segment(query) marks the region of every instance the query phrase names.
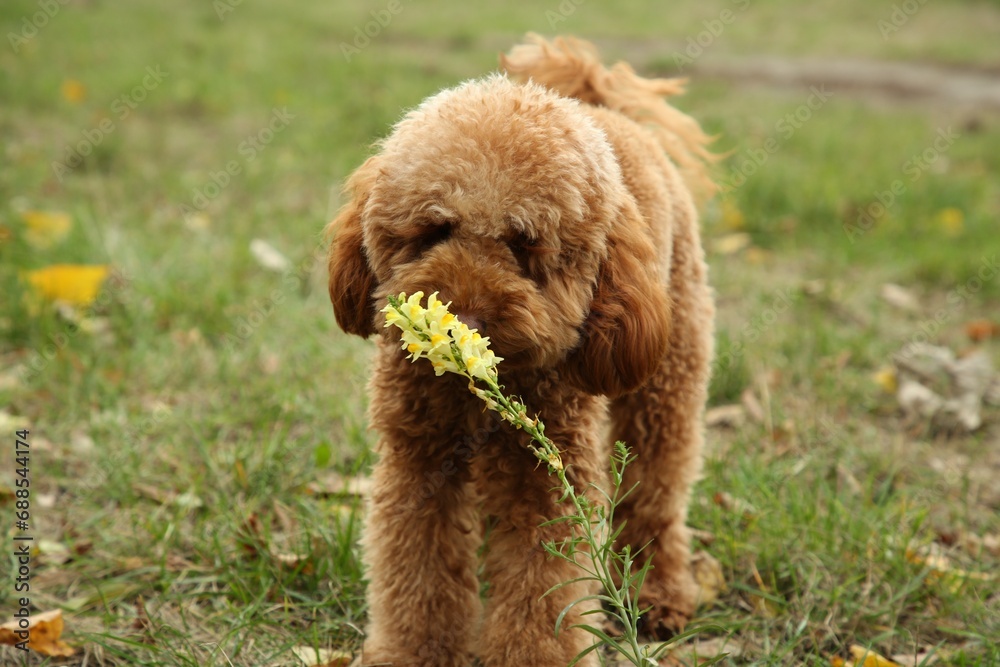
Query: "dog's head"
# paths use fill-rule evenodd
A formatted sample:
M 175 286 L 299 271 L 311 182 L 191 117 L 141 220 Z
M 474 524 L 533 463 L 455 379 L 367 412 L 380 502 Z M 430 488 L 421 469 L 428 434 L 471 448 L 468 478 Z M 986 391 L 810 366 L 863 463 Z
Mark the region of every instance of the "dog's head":
M 443 91 L 409 113 L 380 144 L 380 152 L 360 167 L 346 184 L 351 199 L 331 225 L 336 234 L 329 256 L 330 293 L 338 323 L 345 331 L 367 337 L 381 328 L 377 313 L 388 294 L 437 291 L 455 314 L 490 338 L 506 369 L 564 366 L 566 376 L 592 393 L 619 394 L 638 386 L 656 367 L 665 350 L 669 325 L 669 301 L 654 251 L 607 139 L 577 103 L 534 85 L 516 85 L 500 75 Z

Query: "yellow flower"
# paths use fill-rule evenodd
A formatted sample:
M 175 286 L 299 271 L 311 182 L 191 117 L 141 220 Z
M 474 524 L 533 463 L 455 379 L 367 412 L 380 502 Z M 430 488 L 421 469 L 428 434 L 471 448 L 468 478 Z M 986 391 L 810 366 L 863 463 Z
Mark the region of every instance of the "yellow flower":
M 24 212 L 20 215 L 26 224 L 25 240 L 31 245 L 39 249 L 44 249 L 49 247 L 65 238 L 71 227 L 71 220 L 69 215 L 59 212 L 47 212 L 30 210 Z
M 742 230 L 745 226 L 745 219 L 744 215 L 732 201 L 725 199 L 722 203 L 722 220 L 724 227 L 730 230 Z
M 430 311 L 436 311 L 442 307 L 447 308 L 438 298 L 438 292 L 433 292 L 428 298 L 428 304 L 427 309 Z
M 415 332 L 405 329 L 402 333 L 402 348 L 411 353 L 411 359 L 415 361 L 421 357 L 421 353 L 425 351 L 426 347 L 425 343 Z
M 423 322 L 426 311 L 420 304 L 420 302 L 424 296 L 422 291 L 418 291 L 407 299 L 405 293 L 400 293 L 399 298 L 403 302 L 400 306 L 399 311 L 412 322 Z
M 465 359 L 468 372 L 474 377 L 485 379 L 489 376 L 489 368 L 480 357 L 473 356 L 469 356 Z
M 63 98 L 68 101 L 74 104 L 78 104 L 84 100 L 86 96 L 86 89 L 84 85 L 76 80 L 69 79 L 63 81 L 60 88 Z
M 437 291 L 428 297 L 426 309 L 420 304 L 424 294 L 419 291 L 408 297 L 404 292 L 391 299 L 389 304 L 382 311 L 386 316 L 386 327 L 395 326 L 401 330 L 402 348 L 408 351 L 413 362 L 422 357 L 429 359 L 438 376 L 446 372 L 462 374 L 470 378 L 491 379 L 496 380 L 496 365 L 502 359 L 489 350 L 489 339 L 470 329 L 448 310 L 450 304 L 441 303 Z
M 446 372 L 450 372 L 458 374 L 462 374 L 462 370 L 455 361 L 442 357 L 436 359 L 432 359 L 432 364 L 435 370 L 436 376 L 441 376 Z
M 83 307 L 90 305 L 96 298 L 105 279 L 110 271 L 107 265 L 78 265 L 64 264 L 51 266 L 41 269 L 22 273 L 22 277 L 32 286 L 37 294 L 46 299 Z
M 960 235 L 964 229 L 964 214 L 960 209 L 951 207 L 940 210 L 937 214 L 936 219 L 937 224 L 947 235 L 952 237 Z
M 519 429 L 525 429 L 542 447 L 529 446 L 536 456 L 556 471 L 564 470 L 559 452 L 544 434 L 544 425 L 536 419 L 528 417 L 524 405 L 503 395 L 498 379 L 497 365 L 502 359 L 489 350 L 489 338 L 480 335 L 448 311 L 450 304 L 443 304 L 434 293 L 429 296 L 426 309 L 421 304 L 422 292 L 417 292 L 409 297 L 405 293 L 389 297 L 389 303 L 381 310 L 386 316 L 386 327 L 395 326 L 401 330 L 402 349 L 407 350 L 413 362 L 424 356 L 430 362 L 437 376 L 449 372 L 462 375 L 470 380 L 468 388 L 492 410 L 497 411 L 503 419 Z M 483 380 L 489 387 L 485 390 L 475 385 L 477 380 Z

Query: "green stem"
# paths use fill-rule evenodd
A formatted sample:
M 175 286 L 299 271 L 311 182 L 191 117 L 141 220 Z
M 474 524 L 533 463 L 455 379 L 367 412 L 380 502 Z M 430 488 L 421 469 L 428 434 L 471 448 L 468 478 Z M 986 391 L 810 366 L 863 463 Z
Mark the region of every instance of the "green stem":
M 488 408 L 497 411 L 506 420 L 527 433 L 537 446 L 529 443 L 528 447 L 538 460 L 547 465 L 550 474 L 555 473 L 563 492 L 563 500 L 569 499 L 575 511 L 573 522 L 580 525 L 582 536 L 571 539 L 570 553 L 563 555 L 578 565 L 588 577 L 599 582 L 612 602 L 613 612 L 624 627 L 626 647 L 616 641 L 610 646 L 638 667 L 648 667 L 657 663 L 643 654 L 638 641 L 637 614 L 633 613 L 633 576 L 631 572 L 632 556 L 629 552 L 616 553 L 609 542 L 613 524 L 614 510 L 619 498 L 622 471 L 613 465 L 615 480 L 613 496 L 608 498 L 610 506 L 603 519 L 595 520 L 595 507 L 584 497 L 578 496 L 574 487 L 569 481 L 558 448 L 544 433 L 544 425 L 538 420 L 527 417 L 526 406 L 506 396 L 493 368 L 485 379 L 474 376 L 469 372 L 456 341 L 451 341 L 449 349 L 459 374 L 470 380 L 470 389 L 486 403 Z M 391 295 L 388 302 L 422 340 L 431 340 L 422 325 L 413 321 L 399 309 L 400 301 Z M 590 556 L 591 567 L 577 562 L 573 554 L 580 541 L 587 546 Z M 616 585 L 611 561 L 617 562 L 621 573 L 622 586 Z M 485 382 L 487 390 L 476 389 L 476 381 Z M 595 523 L 603 526 L 602 535 L 595 533 Z M 628 463 L 626 451 L 620 462 L 622 467 Z

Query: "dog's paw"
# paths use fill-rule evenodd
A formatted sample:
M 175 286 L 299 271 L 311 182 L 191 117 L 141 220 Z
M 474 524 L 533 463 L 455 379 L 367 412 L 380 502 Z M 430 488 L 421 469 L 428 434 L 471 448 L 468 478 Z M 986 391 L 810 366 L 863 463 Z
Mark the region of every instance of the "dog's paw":
M 641 634 L 657 641 L 667 641 L 683 631 L 693 614 L 693 610 L 679 609 L 661 605 L 652 605 L 649 609 L 640 619 L 639 630 Z
M 680 571 L 668 580 L 647 580 L 640 598 L 640 608 L 649 609 L 642 616 L 640 630 L 642 634 L 660 641 L 665 641 L 682 632 L 693 616 L 697 606 L 699 587 L 690 571 Z

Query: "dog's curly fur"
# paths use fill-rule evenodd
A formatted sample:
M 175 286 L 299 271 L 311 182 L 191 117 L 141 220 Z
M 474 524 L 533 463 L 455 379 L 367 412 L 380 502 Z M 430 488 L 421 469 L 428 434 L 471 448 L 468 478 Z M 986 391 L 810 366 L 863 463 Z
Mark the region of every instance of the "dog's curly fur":
M 539 415 L 562 452 L 577 490 L 607 483 L 608 437 L 628 442 L 639 459 L 627 470 L 626 488 L 639 483 L 618 514 L 626 523 L 619 542 L 646 548 L 654 563 L 642 592 L 648 630 L 660 635 L 681 629 L 694 611 L 696 587 L 689 569 L 689 533 L 685 523 L 689 490 L 700 471 L 701 419 L 712 351 L 713 312 L 692 192 L 706 192 L 707 138 L 693 120 L 666 104 L 663 97 L 681 92 L 681 81 L 640 79 L 625 63 L 606 69 L 586 41 L 532 37 L 501 58 L 505 72 L 440 92 L 409 112 L 346 184 L 349 201 L 331 225 L 330 296 L 341 328 L 364 337 L 379 332 L 371 389 L 371 424 L 379 432 L 373 490 L 363 543 L 369 581 L 369 621 L 363 663 L 401 666 L 469 666 L 476 656 L 486 666 L 562 667 L 589 644 L 589 635 L 573 626 L 587 607 L 575 607 L 554 635 L 556 617 L 569 603 L 594 592 L 586 581 L 546 591 L 581 574 L 574 566 L 547 556 L 541 542 L 566 537 L 566 524 L 544 523 L 568 511 L 557 499 L 553 481 L 525 447 L 526 436 L 488 414 L 458 376 L 432 377 L 428 367 L 407 361 L 394 334 L 382 330 L 377 312 L 388 294 L 438 291 L 460 318 L 479 327 L 502 357 L 501 381 Z M 482 572 L 488 584 L 483 611 L 477 574 L 477 551 L 484 538 L 482 518 L 488 516 Z

